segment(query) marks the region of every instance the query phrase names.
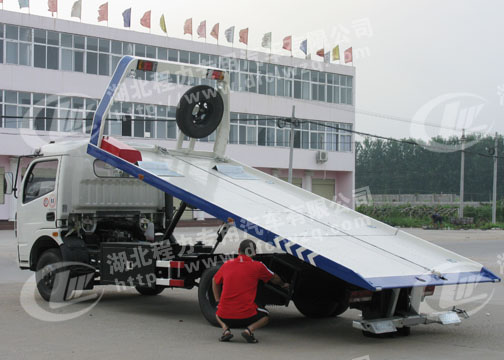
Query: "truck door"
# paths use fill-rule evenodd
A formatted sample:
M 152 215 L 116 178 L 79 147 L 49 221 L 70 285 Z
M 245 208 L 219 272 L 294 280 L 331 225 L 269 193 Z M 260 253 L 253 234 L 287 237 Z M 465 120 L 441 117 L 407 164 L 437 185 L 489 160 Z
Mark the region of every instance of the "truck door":
M 31 248 L 36 238 L 36 233 L 45 230 L 49 234 L 56 228 L 57 208 L 57 186 L 58 170 L 60 161 L 58 157 L 52 157 L 34 160 L 30 165 L 23 179 L 20 193 L 18 197 L 17 214 L 17 233 L 19 258 L 20 262 L 28 262 Z

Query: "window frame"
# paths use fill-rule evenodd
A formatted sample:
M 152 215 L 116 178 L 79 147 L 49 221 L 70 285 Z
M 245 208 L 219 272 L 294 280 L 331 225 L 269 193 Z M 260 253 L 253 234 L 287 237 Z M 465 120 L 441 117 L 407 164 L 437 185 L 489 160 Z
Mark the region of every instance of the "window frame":
M 56 157 L 46 158 L 47 159 L 36 160 L 32 162 L 26 172 L 24 177 L 23 184 L 22 203 L 23 205 L 28 204 L 40 198 L 53 192 L 57 190 L 58 181 L 60 166 L 60 158 Z M 52 190 L 49 191 L 42 194 L 37 194 L 37 196 L 28 200 L 26 198 L 26 191 L 30 183 L 29 180 L 30 176 L 37 165 L 49 162 L 56 162 L 56 173 L 54 179 L 54 184 Z

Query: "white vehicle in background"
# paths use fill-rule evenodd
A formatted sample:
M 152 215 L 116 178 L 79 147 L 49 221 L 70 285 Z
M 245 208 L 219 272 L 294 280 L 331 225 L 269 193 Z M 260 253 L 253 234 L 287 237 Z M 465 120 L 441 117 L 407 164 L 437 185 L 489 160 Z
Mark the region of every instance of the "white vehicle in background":
M 46 300 L 63 301 L 74 291 L 109 284 L 134 286 L 143 295 L 157 295 L 166 287 L 191 289 L 197 285 L 201 310 L 207 320 L 215 325 L 216 304 L 211 290 L 211 280 L 218 268 L 228 257 L 215 251 L 230 227 L 234 226 L 276 247 L 279 253 L 257 255 L 256 259 L 263 262 L 293 286 L 287 291 L 268 285 L 259 286 L 257 303 L 263 305 L 288 305 L 292 300 L 303 315 L 320 318 L 337 316 L 350 308 L 362 310 L 362 317 L 352 325 L 367 334 L 398 332 L 409 335 L 410 326 L 430 323 L 457 324 L 468 314 L 458 309 L 432 314 L 421 314 L 419 304 L 439 286 L 465 283 L 496 282 L 501 280 L 480 264 L 377 221 L 228 158 L 224 156 L 229 132 L 229 74 L 220 70 L 190 65 L 154 61 L 126 56 L 121 59 L 95 115 L 90 141 L 79 141 L 46 144 L 36 153 L 16 194 L 18 198 L 17 217 L 18 258 L 20 268 L 36 271 L 39 294 Z M 180 100 L 176 118 L 180 131 L 176 150 L 168 150 L 159 146 L 127 144 L 103 134 L 105 119 L 115 96 L 130 73 L 136 70 L 190 74 L 204 84 L 189 89 Z M 213 246 L 197 243 L 188 246 L 179 244 L 173 233 L 186 207 L 198 208 L 223 221 Z M 209 135 L 217 130 L 213 152 L 194 151 L 195 140 Z M 60 264 L 67 264 L 68 277 L 63 277 Z M 173 212 L 173 198 L 180 199 L 180 207 Z M 190 139 L 188 148 L 183 148 L 185 135 Z

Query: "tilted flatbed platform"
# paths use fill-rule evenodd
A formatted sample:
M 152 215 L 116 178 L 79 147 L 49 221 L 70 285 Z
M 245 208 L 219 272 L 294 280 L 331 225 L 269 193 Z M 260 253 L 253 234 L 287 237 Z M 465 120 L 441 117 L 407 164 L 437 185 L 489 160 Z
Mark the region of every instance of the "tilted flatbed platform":
M 498 277 L 478 263 L 416 237 L 405 232 L 377 221 L 348 208 L 287 183 L 279 179 L 213 152 L 204 153 L 183 149 L 168 151 L 155 147 L 138 147 L 143 161 L 138 164 L 131 163 L 100 148 L 99 143 L 105 117 L 122 80 L 132 69 L 136 69 L 139 60 L 131 57 L 125 57 L 121 61 L 99 106 L 93 127 L 88 153 L 165 192 L 226 222 L 231 221 L 240 229 L 348 282 L 370 290 L 419 286 L 499 281 Z M 202 68 L 193 75 L 204 79 L 207 75 L 208 69 Z M 159 62 L 157 71 L 162 71 L 163 63 Z M 166 62 L 166 70 L 174 65 Z
M 353 326 L 375 333 L 395 331 L 396 328 L 429 322 L 454 323 L 463 312 L 453 310 L 433 318 L 419 314 L 419 304 L 424 296 L 424 289 L 434 286 L 501 281 L 498 277 L 478 263 L 405 232 L 372 219 L 353 210 L 328 200 L 226 157 L 225 152 L 229 134 L 229 74 L 221 70 L 198 66 L 143 59 L 126 56 L 121 59 L 95 114 L 88 154 L 111 165 L 140 180 L 253 236 L 274 246 L 278 249 L 357 288 L 374 292 L 387 291 L 387 296 L 375 301 L 378 305 L 390 303 L 376 314 L 368 313 Z M 170 150 L 154 145 L 127 145 L 103 136 L 104 120 L 123 82 L 132 71 L 146 66 L 150 71 L 178 73 L 182 68 L 184 76 L 215 81 L 214 93 L 207 95 L 221 99 L 222 121 L 214 126 L 217 132 L 213 152 L 195 151 L 195 138 L 186 132 L 179 132 L 176 150 Z M 188 96 L 189 91 L 182 97 L 178 110 L 195 119 L 178 125 L 198 128 L 198 121 L 205 123 L 205 109 L 217 107 L 218 103 L 200 103 L 197 97 L 207 90 L 201 88 Z M 410 310 L 399 317 L 394 317 L 399 302 L 411 304 L 402 306 Z M 190 136 L 189 147 L 183 148 L 185 135 Z M 195 107 L 187 113 L 187 107 Z

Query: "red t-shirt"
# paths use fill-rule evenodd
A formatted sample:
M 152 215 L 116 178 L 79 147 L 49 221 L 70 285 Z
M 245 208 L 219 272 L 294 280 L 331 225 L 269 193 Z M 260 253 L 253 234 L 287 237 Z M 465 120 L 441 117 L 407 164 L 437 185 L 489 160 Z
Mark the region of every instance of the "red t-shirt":
M 219 317 L 227 319 L 244 319 L 256 315 L 257 311 L 257 306 L 254 302 L 256 296 L 258 281 L 261 280 L 266 283 L 273 277 L 274 273 L 269 270 L 262 262 L 254 261 L 249 257 L 245 255 L 240 255 L 236 258 L 228 261 L 222 265 L 214 277 L 215 284 L 223 284 L 223 286 L 217 313 Z

